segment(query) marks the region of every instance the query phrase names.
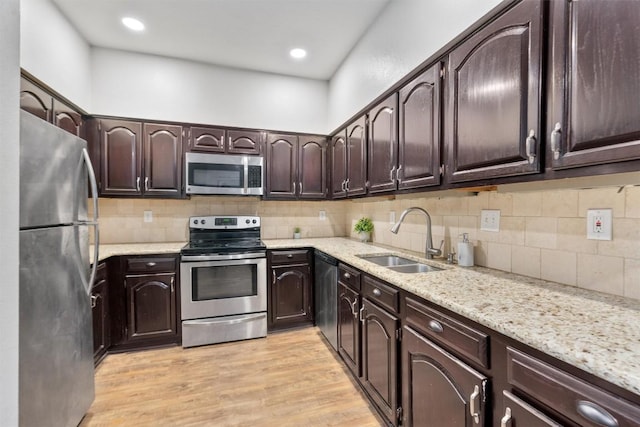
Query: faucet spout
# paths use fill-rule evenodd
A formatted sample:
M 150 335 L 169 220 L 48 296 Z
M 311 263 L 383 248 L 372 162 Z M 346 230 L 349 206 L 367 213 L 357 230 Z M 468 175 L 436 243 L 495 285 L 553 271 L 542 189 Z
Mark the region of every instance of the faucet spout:
M 410 207 L 403 211 L 399 219 L 396 224 L 394 224 L 390 231 L 397 235 L 401 225 L 405 218 L 409 213 L 414 211 L 423 213 L 425 215 L 427 223 L 427 233 L 426 240 L 425 257 L 428 259 L 433 259 L 434 256 L 442 256 L 442 250 L 433 248 L 432 235 L 432 227 L 431 218 L 428 212 L 422 208 L 418 207 Z

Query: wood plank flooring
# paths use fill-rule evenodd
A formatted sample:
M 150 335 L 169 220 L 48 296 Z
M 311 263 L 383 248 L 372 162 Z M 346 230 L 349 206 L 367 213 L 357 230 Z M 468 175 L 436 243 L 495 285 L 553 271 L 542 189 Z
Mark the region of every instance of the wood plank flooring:
M 80 425 L 84 427 L 97 426 L 289 426 L 304 427 L 337 426 L 378 427 L 383 425 L 374 410 L 355 385 L 344 367 L 320 336 L 317 327 L 271 334 L 267 338 L 186 349 L 178 347 L 110 355 L 99 366 L 96 373 L 96 399 Z

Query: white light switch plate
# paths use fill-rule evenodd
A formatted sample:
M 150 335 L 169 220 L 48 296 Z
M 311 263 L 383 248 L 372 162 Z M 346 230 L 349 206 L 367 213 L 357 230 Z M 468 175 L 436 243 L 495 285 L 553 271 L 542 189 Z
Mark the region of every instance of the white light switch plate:
M 149 223 L 149 222 L 153 222 L 153 216 L 152 211 L 148 210 L 147 210 L 145 211 L 144 212 L 144 222 Z
M 481 223 L 480 228 L 482 231 L 499 232 L 500 226 L 500 210 L 481 210 Z
M 322 221 L 326 220 L 326 211 L 322 210 L 320 210 L 319 213 L 319 220 L 323 220 Z
M 396 212 L 394 211 L 390 211 L 389 214 L 389 223 L 391 224 L 395 224 L 396 222 Z
M 596 240 L 603 240 L 608 241 L 612 240 L 612 209 L 587 209 L 587 239 Z

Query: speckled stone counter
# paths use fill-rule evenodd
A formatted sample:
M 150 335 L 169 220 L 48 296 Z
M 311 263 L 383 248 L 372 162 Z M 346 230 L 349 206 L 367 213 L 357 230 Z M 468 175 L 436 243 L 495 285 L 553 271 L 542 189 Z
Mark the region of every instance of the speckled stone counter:
M 429 261 L 398 250 L 393 250 L 344 238 L 319 238 L 315 239 L 265 240 L 269 249 L 300 247 L 314 247 L 346 263 L 510 337 L 640 395 L 640 301 L 595 292 L 480 267 L 463 268 L 436 261 Z M 445 269 L 437 272 L 410 274 L 398 273 L 359 258 L 357 254 L 382 254 L 395 253 Z
M 104 260 L 112 256 L 125 255 L 139 255 L 148 254 L 171 253 L 179 253 L 181 248 L 187 243 L 185 242 L 171 242 L 167 243 L 150 243 L 104 244 L 100 245 L 99 254 L 99 261 Z M 94 246 L 90 246 L 90 259 L 93 260 L 93 254 Z

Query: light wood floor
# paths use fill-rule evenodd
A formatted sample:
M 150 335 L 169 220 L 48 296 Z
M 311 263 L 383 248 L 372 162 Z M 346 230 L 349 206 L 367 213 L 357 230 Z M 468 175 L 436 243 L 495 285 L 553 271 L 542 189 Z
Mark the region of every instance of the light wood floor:
M 80 425 L 84 427 L 95 426 L 292 426 L 300 427 L 335 426 L 380 427 L 381 422 L 359 390 L 355 386 L 346 370 L 322 339 L 317 328 L 307 328 L 270 335 L 267 338 L 186 349 L 178 347 L 130 353 L 108 355 L 96 371 L 96 399 Z

